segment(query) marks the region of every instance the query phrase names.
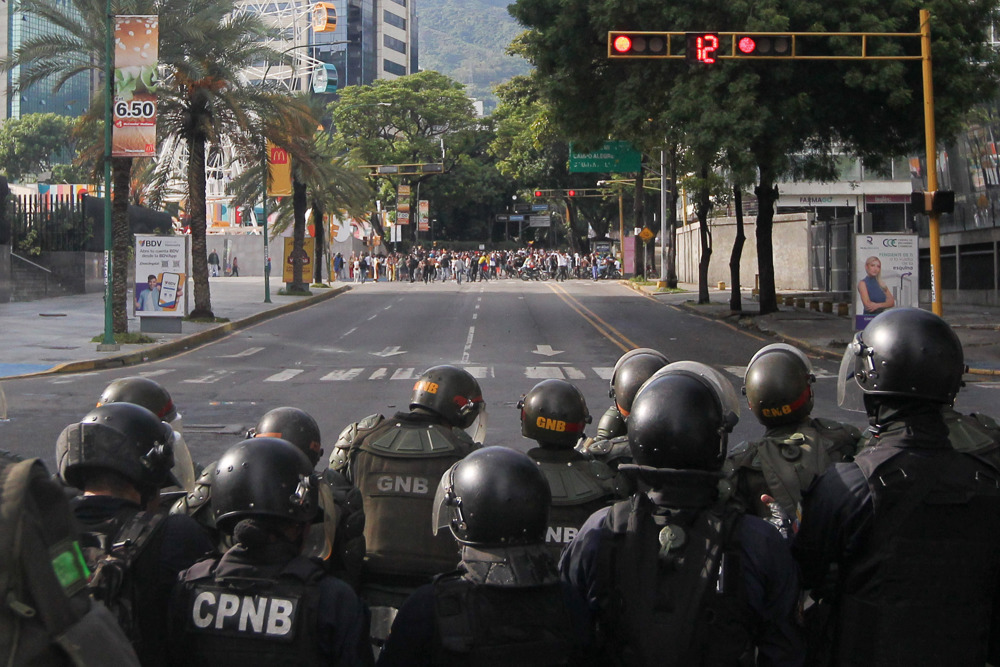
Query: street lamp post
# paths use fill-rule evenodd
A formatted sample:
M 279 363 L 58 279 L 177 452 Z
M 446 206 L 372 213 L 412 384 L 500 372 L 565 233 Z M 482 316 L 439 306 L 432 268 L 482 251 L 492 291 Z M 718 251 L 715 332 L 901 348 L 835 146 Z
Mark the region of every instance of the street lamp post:
M 113 329 L 112 230 L 112 146 L 113 118 L 112 113 L 114 73 L 114 16 L 112 12 L 112 0 L 107 0 L 105 25 L 106 29 L 105 80 L 104 92 L 105 96 L 104 121 L 104 170 L 105 192 L 104 221 L 105 279 L 105 296 L 104 331 L 101 343 L 98 347 L 98 351 L 114 351 L 119 349 L 114 337 Z

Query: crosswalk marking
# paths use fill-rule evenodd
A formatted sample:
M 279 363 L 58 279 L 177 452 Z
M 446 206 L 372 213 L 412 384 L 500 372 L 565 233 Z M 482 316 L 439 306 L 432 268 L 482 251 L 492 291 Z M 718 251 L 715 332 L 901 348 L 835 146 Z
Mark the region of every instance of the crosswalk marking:
M 614 367 L 593 367 L 594 372 L 603 380 L 611 380 L 613 375 Z
M 414 374 L 414 368 L 398 368 L 392 373 L 391 379 L 396 380 L 405 380 L 412 379 Z
M 561 368 L 548 366 L 530 366 L 525 369 L 525 376 L 532 379 L 565 379 Z
M 350 369 L 336 370 L 329 373 L 320 378 L 320 381 L 345 381 L 352 380 L 359 376 L 364 369 L 365 368 L 352 368 Z
M 586 378 L 586 374 L 582 371 L 576 368 L 572 367 L 567 367 L 563 369 L 563 370 L 566 375 L 566 378 L 570 380 L 581 380 Z
M 233 373 L 233 370 L 220 369 L 206 374 L 206 375 L 196 378 L 182 380 L 181 382 L 185 383 L 208 384 L 215 383 L 224 377 Z
M 369 380 L 374 380 L 384 378 L 387 374 L 387 368 L 379 368 L 369 376 Z
M 144 371 L 140 371 L 137 375 L 148 378 L 156 377 L 171 373 L 175 369 L 158 369 L 160 370 Z
M 722 366 L 722 369 L 742 380 L 745 378 L 747 366 Z M 827 379 L 837 377 L 837 375 L 824 369 L 813 367 L 813 373 L 816 379 Z
M 264 380 L 266 382 L 283 382 L 291 379 L 305 371 L 302 369 L 286 369 L 269 377 Z
M 495 377 L 493 366 L 466 366 L 464 369 L 477 379 L 482 379 Z

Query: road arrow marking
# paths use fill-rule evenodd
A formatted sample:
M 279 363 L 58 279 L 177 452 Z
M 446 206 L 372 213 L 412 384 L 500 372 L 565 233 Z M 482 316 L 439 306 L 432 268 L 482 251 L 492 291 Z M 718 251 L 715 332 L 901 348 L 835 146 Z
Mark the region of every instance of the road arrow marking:
M 558 355 L 564 352 L 555 350 L 549 345 L 536 345 L 536 349 L 532 353 L 547 356 L 551 356 Z
M 375 352 L 369 353 L 375 356 L 384 357 L 382 358 L 403 354 L 407 353 L 405 351 L 401 351 L 399 346 L 385 347 L 381 352 Z

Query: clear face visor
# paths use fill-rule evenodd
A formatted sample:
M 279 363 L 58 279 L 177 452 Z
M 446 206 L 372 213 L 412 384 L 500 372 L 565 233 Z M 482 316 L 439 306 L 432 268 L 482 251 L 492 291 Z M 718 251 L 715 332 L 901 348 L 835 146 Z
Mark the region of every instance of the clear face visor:
M 854 337 L 852 341 L 847 347 L 842 358 L 838 373 L 837 397 L 838 405 L 843 409 L 856 412 L 866 412 L 863 398 L 864 393 L 856 377 L 858 364 L 863 363 L 870 367 L 872 363 L 871 350 L 863 344 L 860 331 Z M 874 369 L 868 367 L 869 371 Z
M 472 438 L 474 442 L 481 444 L 485 443 L 488 421 L 488 414 L 485 402 L 481 402 L 479 406 L 476 416 L 472 423 L 464 431 Z
M 462 522 L 461 501 L 455 495 L 453 489 L 453 476 L 455 468 L 458 464 L 456 463 L 443 474 L 435 494 L 432 513 L 432 531 L 435 536 L 440 532 L 447 529 L 451 529 L 453 521 Z
M 194 489 L 196 479 L 196 475 L 193 460 L 182 433 L 178 431 L 174 431 L 172 439 L 172 446 L 174 462 L 170 472 L 179 487 L 188 493 Z

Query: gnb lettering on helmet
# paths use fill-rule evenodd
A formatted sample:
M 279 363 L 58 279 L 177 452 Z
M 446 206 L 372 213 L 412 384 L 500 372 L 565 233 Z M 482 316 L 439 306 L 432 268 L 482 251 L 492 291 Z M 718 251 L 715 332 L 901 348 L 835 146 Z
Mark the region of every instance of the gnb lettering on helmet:
M 424 391 L 428 393 L 435 394 L 438 392 L 439 387 L 438 383 L 421 380 L 414 384 L 414 391 Z
M 233 636 L 249 637 L 281 641 L 292 641 L 295 636 L 295 619 L 299 609 L 299 598 L 295 596 L 240 594 L 224 588 L 205 586 L 195 587 L 193 602 L 189 614 L 190 627 L 192 631 Z
M 567 430 L 567 422 L 560 420 L 550 419 L 540 416 L 536 420 L 536 425 L 540 428 L 551 431 L 564 432 Z

